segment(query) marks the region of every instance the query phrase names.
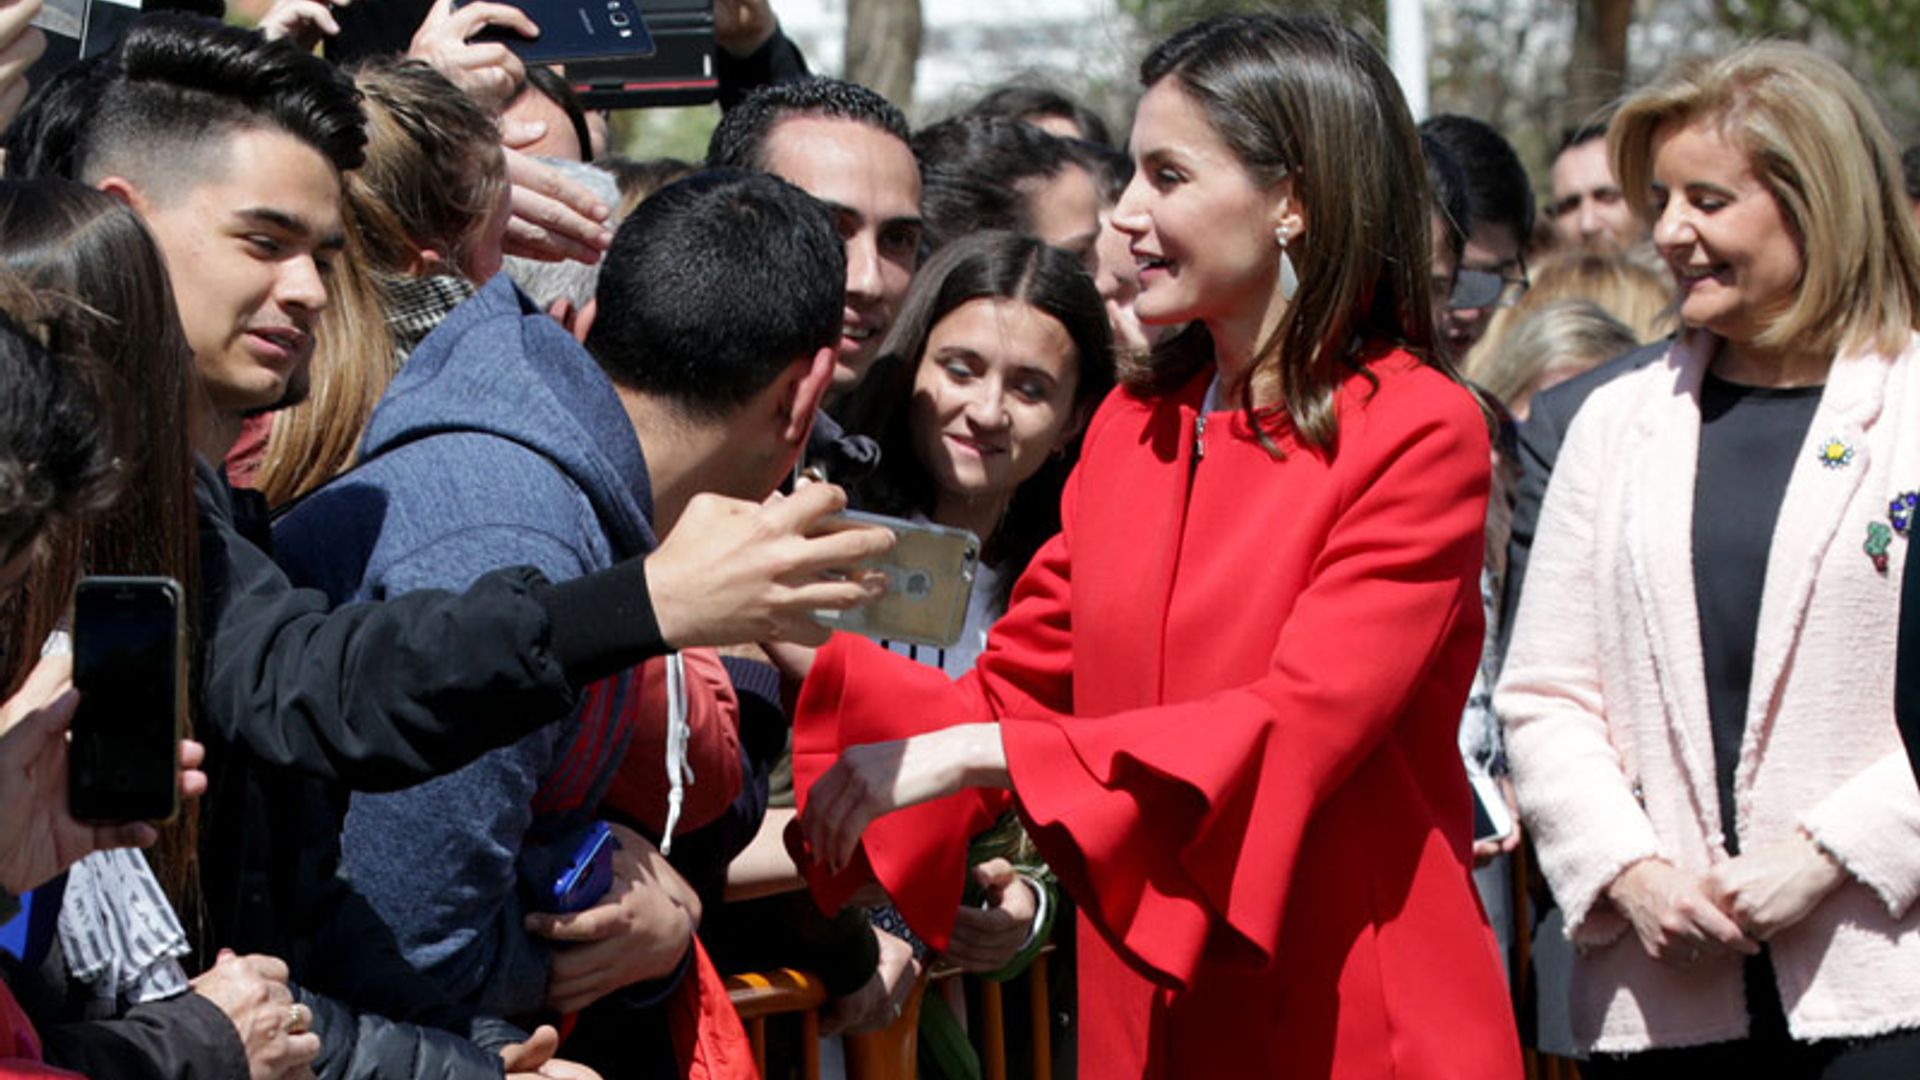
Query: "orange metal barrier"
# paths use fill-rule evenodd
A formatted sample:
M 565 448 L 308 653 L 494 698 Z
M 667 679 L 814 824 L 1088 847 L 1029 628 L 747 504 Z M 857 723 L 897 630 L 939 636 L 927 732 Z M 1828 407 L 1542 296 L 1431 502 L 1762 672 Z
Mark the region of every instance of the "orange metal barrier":
M 769 1017 L 796 1015 L 800 1028 L 800 1075 L 806 1080 L 819 1080 L 819 1010 L 828 1002 L 825 988 L 815 976 L 798 970 L 779 970 L 730 976 L 726 980 L 729 996 L 745 1025 L 760 1074 L 768 1075 L 766 1025 Z M 969 978 L 955 968 L 946 968 L 931 974 L 923 973 L 894 1023 L 881 1031 L 844 1037 L 848 1080 L 913 1080 L 917 1075 L 918 1032 L 921 1003 L 931 979 Z M 1030 983 L 1028 1021 L 1032 1028 L 1030 1072 L 1020 1074 L 1035 1080 L 1051 1080 L 1050 1005 L 1047 992 L 1048 946 L 1020 978 Z M 986 1080 L 1007 1080 L 1006 1029 L 1001 984 L 980 980 L 980 1056 Z

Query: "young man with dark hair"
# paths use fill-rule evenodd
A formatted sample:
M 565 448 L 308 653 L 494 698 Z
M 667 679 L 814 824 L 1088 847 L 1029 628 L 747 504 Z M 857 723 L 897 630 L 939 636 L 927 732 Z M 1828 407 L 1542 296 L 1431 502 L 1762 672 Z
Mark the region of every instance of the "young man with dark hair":
M 1613 176 L 1607 149 L 1605 123 L 1592 123 L 1567 130 L 1551 165 L 1551 197 L 1546 209 L 1558 244 L 1564 249 L 1621 254 L 1647 236 L 1646 226 L 1639 220 Z
M 860 382 L 872 364 L 911 281 L 921 249 L 921 172 L 910 148 L 908 124 L 900 110 L 870 89 L 835 79 L 811 78 L 761 87 L 724 115 L 709 143 L 707 165 L 768 171 L 794 184 L 829 206 L 846 247 L 846 298 L 830 401 L 839 399 Z
M 620 229 L 601 271 L 594 319 L 583 319 L 586 349 L 500 277 L 455 312 L 419 346 L 372 417 L 358 467 L 299 504 L 275 529 L 289 568 L 340 599 L 379 597 L 426 587 L 456 587 L 502 564 L 528 563 L 561 580 L 643 553 L 705 492 L 758 501 L 790 474 L 832 373 L 845 255 L 827 210 L 793 186 L 770 176 L 735 170 L 696 174 L 653 195 Z M 578 983 L 592 978 L 603 993 L 672 974 L 686 951 L 700 905 L 638 834 L 623 832 L 613 888 L 593 908 L 559 921 L 541 921 L 542 895 L 589 828 L 628 739 L 626 699 L 639 691 L 631 673 L 589 695 L 572 721 L 536 733 L 451 775 L 395 794 L 355 796 L 343 839 L 347 869 L 395 932 L 409 961 L 467 1003 L 514 1017 L 579 1008 Z M 612 972 L 582 969 L 582 945 L 595 946 Z
M 1488 124 L 1462 115 L 1441 115 L 1421 123 L 1419 131 L 1445 147 L 1465 175 L 1471 221 L 1446 322 L 1440 328 L 1446 342 L 1457 356 L 1464 356 L 1483 335 L 1494 311 L 1516 301 L 1529 284 L 1524 254 L 1536 212 L 1530 178 L 1510 144 Z

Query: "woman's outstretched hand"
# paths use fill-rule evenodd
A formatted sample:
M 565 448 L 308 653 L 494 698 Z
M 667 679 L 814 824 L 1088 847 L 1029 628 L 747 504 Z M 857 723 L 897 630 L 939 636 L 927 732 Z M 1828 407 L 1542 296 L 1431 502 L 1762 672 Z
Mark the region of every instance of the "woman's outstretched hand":
M 851 860 L 867 824 L 886 813 L 952 794 L 969 787 L 1005 787 L 1009 785 L 1004 749 L 997 722 L 962 724 L 900 740 L 850 747 L 814 785 L 802 818 L 802 827 L 816 863 L 824 863 L 836 874 Z

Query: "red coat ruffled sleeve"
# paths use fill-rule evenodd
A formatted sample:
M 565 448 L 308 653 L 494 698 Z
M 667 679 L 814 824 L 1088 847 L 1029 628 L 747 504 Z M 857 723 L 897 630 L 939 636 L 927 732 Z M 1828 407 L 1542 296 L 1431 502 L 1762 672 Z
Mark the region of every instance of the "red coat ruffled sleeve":
M 1489 461 L 1486 423 L 1466 392 L 1404 358 L 1382 362 L 1378 392 L 1356 378 L 1347 387 L 1339 452 L 1328 458 L 1296 448 L 1279 462 L 1248 437 L 1215 440 L 1196 468 L 1162 411 L 1142 424 L 1093 434 L 1075 483 L 1099 485 L 1069 498 L 1066 528 L 1029 570 L 972 677 L 945 688 L 909 679 L 850 643 L 829 648 L 819 708 L 839 707 L 839 735 L 855 743 L 987 716 L 1000 718 L 1013 789 L 1032 836 L 1083 914 L 1133 967 L 1160 984 L 1186 989 L 1203 962 L 1271 966 L 1298 874 L 1343 872 L 1342 866 L 1302 862 L 1317 812 L 1362 768 L 1419 772 L 1380 789 L 1427 802 L 1395 837 L 1419 837 L 1436 823 L 1464 862 L 1468 804 L 1451 738 L 1478 657 L 1482 622 L 1478 585 Z M 987 807 L 955 800 L 868 830 L 867 855 L 897 901 L 931 891 L 912 874 L 959 879 L 953 823 Z M 945 929 L 955 910 L 942 893 L 925 906 L 899 905 L 918 930 Z M 1164 590 L 1153 573 L 1116 574 L 1159 544 L 1172 551 Z M 1073 593 L 1074 577 L 1103 593 L 1098 624 L 1073 625 L 1091 606 Z M 1366 859 L 1359 836 L 1326 843 L 1314 847 Z M 1413 737 L 1423 752 L 1375 756 L 1386 740 Z M 1211 618 L 1180 610 L 1183 596 L 1211 606 Z M 1139 668 L 1176 670 L 1153 684 Z

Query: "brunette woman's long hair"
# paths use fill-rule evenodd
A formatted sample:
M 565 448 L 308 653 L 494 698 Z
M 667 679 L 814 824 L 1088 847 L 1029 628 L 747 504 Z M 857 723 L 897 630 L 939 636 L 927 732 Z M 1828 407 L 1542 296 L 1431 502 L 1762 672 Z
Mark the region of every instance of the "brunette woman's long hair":
M 160 252 L 134 212 L 103 192 L 63 179 L 0 180 L 0 270 L 25 281 L 46 308 L 50 351 L 86 367 L 104 404 L 109 442 L 115 457 L 118 497 L 108 509 L 80 519 L 60 522 L 48 533 L 20 594 L 0 615 L 0 643 L 10 657 L 32 657 L 67 617 L 79 577 L 100 574 L 172 577 L 184 588 L 190 641 L 198 642 L 199 574 L 191 431 L 206 408 Z M 198 908 L 195 805 L 189 801 L 149 855 L 157 876 L 192 933 Z M 33 665 L 18 663 L 9 696 Z M 196 661 L 189 711 L 198 705 Z
M 1028 304 L 1060 323 L 1074 346 L 1078 374 L 1070 410 L 1081 427 L 1114 384 L 1115 362 L 1110 326 L 1095 285 L 1075 257 L 1028 235 L 988 230 L 946 245 L 918 272 L 870 375 L 857 392 L 844 417 L 850 429 L 873 435 L 883 448 L 880 466 L 857 490 L 865 507 L 894 515 L 932 514 L 938 494 L 934 481 L 914 450 L 909 418 L 915 375 L 935 326 L 949 314 L 972 300 L 1014 300 Z M 1014 582 L 1038 549 L 1060 529 L 1059 504 L 1066 479 L 1078 457 L 1081 440 L 1077 434 L 1060 454 L 1052 456 L 1015 490 L 999 529 L 982 540 L 986 560 L 1005 569 L 1000 581 L 1003 605 Z
M 1325 17 L 1248 13 L 1210 18 L 1180 31 L 1153 49 L 1140 65 L 1141 82 L 1149 88 L 1171 78 L 1203 109 L 1215 130 L 1257 182 L 1269 186 L 1289 177 L 1308 226 L 1289 248 L 1301 287 L 1270 337 L 1259 345 L 1241 403 L 1264 434 L 1280 421 L 1308 446 L 1329 453 L 1337 442 L 1336 391 L 1355 373 L 1365 373 L 1359 346 L 1396 345 L 1456 379 L 1450 364 L 1434 347 L 1429 274 L 1430 193 L 1416 127 L 1396 81 L 1382 57 L 1356 33 Z M 1209 333 L 1198 322 L 1170 336 L 1124 375 L 1130 387 L 1162 394 L 1187 383 L 1215 359 Z M 1256 396 L 1276 403 L 1255 409 Z

